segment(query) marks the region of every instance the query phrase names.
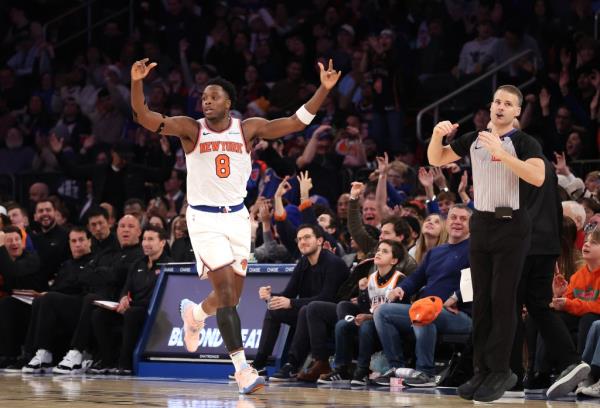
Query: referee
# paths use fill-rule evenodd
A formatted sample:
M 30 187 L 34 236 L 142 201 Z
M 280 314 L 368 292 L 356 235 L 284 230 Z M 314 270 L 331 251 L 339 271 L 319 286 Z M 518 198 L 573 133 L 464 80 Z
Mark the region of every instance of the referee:
M 484 131 L 467 133 L 456 139 L 448 146 L 443 146 L 443 138 L 459 126 L 448 121 L 439 122 L 434 128 L 428 151 L 429 162 L 436 167 L 447 164 L 469 154 L 472 164 L 475 211 L 471 219 L 470 261 L 474 294 L 473 315 L 474 376 L 456 390 L 461 398 L 485 402 L 490 402 L 500 398 L 506 390 L 512 388 L 517 383 L 517 377 L 509 368 L 510 355 L 516 326 L 516 293 L 531 237 L 531 221 L 526 210 L 528 184 L 539 188 L 545 180 L 545 169 L 541 147 L 533 137 L 513 127 L 513 120 L 521 113 L 522 95 L 518 88 L 511 85 L 502 85 L 496 91 L 490 108 L 491 128 Z

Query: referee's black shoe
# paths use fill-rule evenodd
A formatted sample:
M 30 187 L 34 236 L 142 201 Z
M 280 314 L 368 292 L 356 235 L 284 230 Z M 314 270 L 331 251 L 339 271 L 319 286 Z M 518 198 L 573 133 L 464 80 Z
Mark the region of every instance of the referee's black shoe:
M 478 388 L 479 388 L 486 378 L 488 373 L 476 372 L 473 377 L 463 384 L 457 387 L 457 394 L 462 398 L 468 400 L 473 400 L 473 397 Z
M 502 372 L 490 372 L 481 385 L 473 395 L 473 400 L 481 402 L 491 402 L 501 398 L 506 391 L 514 387 L 518 380 L 518 378 L 510 369 Z

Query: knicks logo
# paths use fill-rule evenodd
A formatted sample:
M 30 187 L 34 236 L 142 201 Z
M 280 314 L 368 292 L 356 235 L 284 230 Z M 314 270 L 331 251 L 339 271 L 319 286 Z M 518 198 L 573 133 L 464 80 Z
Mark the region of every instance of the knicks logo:
M 241 266 L 244 271 L 246 271 L 248 266 L 248 261 L 247 259 L 243 259 L 241 262 Z

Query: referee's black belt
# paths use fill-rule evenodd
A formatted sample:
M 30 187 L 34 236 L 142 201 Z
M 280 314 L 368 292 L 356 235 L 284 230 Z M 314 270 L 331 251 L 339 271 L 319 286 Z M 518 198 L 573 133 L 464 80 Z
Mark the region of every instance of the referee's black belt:
M 236 212 L 244 208 L 244 203 L 239 203 L 241 204 L 230 206 L 218 206 L 196 205 L 190 205 L 190 207 L 196 210 L 205 212 L 216 213 L 225 213 Z

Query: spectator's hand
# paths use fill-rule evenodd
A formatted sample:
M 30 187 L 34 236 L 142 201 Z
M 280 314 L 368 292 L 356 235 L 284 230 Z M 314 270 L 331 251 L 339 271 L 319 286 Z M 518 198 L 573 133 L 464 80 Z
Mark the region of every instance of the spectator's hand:
M 562 297 L 565 293 L 567 289 L 568 285 L 568 283 L 562 274 L 555 274 L 553 279 L 552 286 L 553 294 L 553 298 L 558 298 Z
M 535 94 L 531 93 L 529 94 L 527 94 L 524 99 L 527 103 L 531 104 L 535 103 L 537 98 Z
M 189 46 L 189 43 L 187 39 L 186 38 L 182 38 L 179 42 L 179 50 L 180 54 L 185 54 Z
M 329 58 L 329 64 L 326 70 L 324 66 L 320 61 L 318 64 L 320 71 L 320 77 L 321 83 L 328 91 L 334 87 L 341 75 L 341 71 L 335 71 L 333 68 L 333 60 Z
M 332 247 L 331 243 L 329 241 L 325 240 L 323 243 L 322 248 L 329 251 L 334 254 L 336 253 L 336 248 Z
M 351 298 L 351 300 L 350 300 L 352 304 L 356 304 L 354 305 L 358 304 L 358 300 L 357 297 L 353 297 L 355 298 Z
M 540 106 L 542 110 L 548 109 L 550 105 L 551 95 L 546 88 L 542 88 L 540 91 L 539 96 L 539 100 Z
M 442 137 L 450 134 L 454 131 L 459 127 L 459 124 L 455 123 L 454 124 L 449 121 L 444 121 L 440 122 L 434 127 L 433 132 L 433 136 L 436 137 Z
M 165 156 L 170 156 L 171 154 L 171 149 L 170 144 L 166 136 L 161 136 L 159 140 L 162 152 L 163 152 Z
M 364 290 L 368 289 L 368 278 L 363 278 L 359 280 L 358 285 L 359 290 Z
M 566 298 L 560 297 L 558 298 L 553 298 L 552 301 L 549 306 L 553 309 L 555 310 L 560 311 L 564 310 L 566 303 Z
M 285 176 L 281 183 L 279 185 L 275 193 L 275 196 L 280 198 L 293 188 L 292 187 L 288 181 L 289 177 L 290 176 Z
M 365 188 L 364 184 L 360 182 L 352 182 L 351 185 L 350 195 L 351 199 L 358 199 L 361 195 L 363 192 Z
M 461 193 L 466 193 L 467 185 L 468 187 L 468 172 L 465 170 L 461 176 L 460 182 L 458 188 L 459 195 Z
M 268 200 L 263 200 L 265 201 L 262 201 L 259 207 L 259 220 L 263 223 L 270 224 L 273 213 L 273 210 L 269 204 Z
M 354 322 L 357 326 L 359 326 L 366 321 L 371 320 L 373 319 L 373 315 L 369 314 L 359 314 L 355 317 Z
M 144 58 L 144 59 L 137 61 L 132 64 L 131 73 L 131 80 L 134 81 L 142 80 L 149 74 L 152 69 L 158 65 L 156 62 L 154 62 L 147 64 L 149 60 L 148 58 Z
M 560 51 L 560 57 L 561 65 L 563 70 L 568 70 L 569 67 L 571 63 L 571 57 L 572 57 L 571 53 L 567 49 L 563 47 Z
M 95 135 L 91 134 L 89 136 L 85 137 L 83 141 L 82 148 L 86 150 L 90 150 L 96 143 L 96 139 Z
M 447 182 L 445 177 L 440 167 L 433 167 L 430 172 L 433 176 L 433 180 L 436 185 L 441 189 L 443 188 L 447 188 Z
M 459 312 L 458 306 L 458 302 L 455 298 L 451 297 L 444 302 L 443 307 L 450 312 L 454 314 L 458 314 Z
M 418 179 L 421 184 L 425 188 L 434 186 L 433 185 L 433 173 L 429 171 L 424 167 L 420 167 L 418 171 Z
M 313 140 L 318 140 L 318 136 L 323 133 L 331 129 L 331 125 L 326 124 L 322 124 L 314 131 L 309 142 Z
M 262 286 L 264 287 L 260 287 L 258 292 L 260 300 L 268 300 L 271 296 L 271 286 Z
M 556 163 L 553 163 L 554 166 L 557 174 L 568 175 L 570 172 L 568 167 L 566 163 L 566 157 L 564 152 L 560 153 L 554 152 Z
M 291 300 L 288 298 L 281 296 L 274 296 L 276 297 L 272 297 L 269 303 L 269 309 L 271 310 L 286 309 L 290 309 L 291 307 Z
M 266 198 L 262 196 L 259 196 L 256 201 L 250 208 L 249 213 L 251 221 L 252 220 L 256 220 L 258 217 L 258 215 L 262 202 L 266 200 Z
M 49 143 L 51 149 L 53 153 L 58 154 L 62 151 L 64 144 L 64 139 L 62 138 L 58 138 L 55 133 L 50 134 Z
M 442 166 L 440 167 L 444 170 L 448 170 L 451 174 L 455 174 L 460 172 L 461 170 L 460 166 L 454 162 L 450 163 L 449 163 Z
M 266 140 L 260 140 L 255 144 L 254 149 L 254 151 L 263 151 L 268 148 L 269 144 Z
M 126 295 L 127 296 L 123 296 L 120 300 L 116 310 L 117 312 L 123 314 L 130 306 L 130 301 L 128 296 Z
M 390 168 L 389 162 L 389 158 L 387 152 L 384 152 L 384 153 L 383 157 L 376 157 L 376 159 L 378 166 L 377 170 L 378 174 L 378 175 L 382 175 L 387 174 Z
M 298 173 L 298 178 L 300 190 L 300 196 L 301 202 L 305 200 L 309 199 L 310 192 L 313 187 L 312 180 L 309 176 L 308 171 L 300 172 Z
M 404 296 L 404 292 L 402 288 L 400 287 L 396 287 L 388 293 L 387 298 L 392 302 L 396 301 L 400 301 L 402 300 Z
M 570 76 L 568 71 L 564 70 L 560 72 L 559 81 L 559 86 L 564 95 L 564 90 L 567 90 L 570 80 Z

